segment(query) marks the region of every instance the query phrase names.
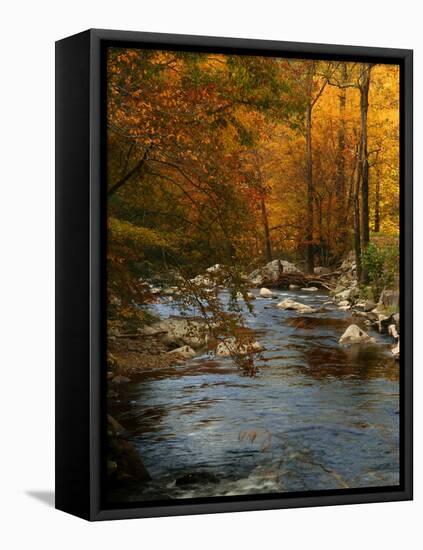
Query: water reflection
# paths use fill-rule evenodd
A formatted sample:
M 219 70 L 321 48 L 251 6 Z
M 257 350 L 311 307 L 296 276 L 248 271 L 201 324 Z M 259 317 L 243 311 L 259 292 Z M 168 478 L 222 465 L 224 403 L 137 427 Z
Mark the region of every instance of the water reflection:
M 113 403 L 114 413 L 128 430 L 129 436 L 140 452 L 154 480 L 144 488 L 134 485 L 119 489 L 111 496 L 116 500 L 139 500 L 249 494 L 387 485 L 396 485 L 399 480 L 399 380 L 398 365 L 389 354 L 389 341 L 374 333 L 375 345 L 342 347 L 338 343 L 339 337 L 352 321 L 349 314 L 330 306 L 318 316 L 303 316 L 276 308 L 274 301 L 256 299 L 255 305 L 256 316 L 248 316 L 248 323 L 265 349 L 258 376 L 252 379 L 242 377 L 228 358 L 211 359 L 207 354 L 171 368 L 146 371 L 133 383 L 119 390 L 118 402 Z M 325 294 L 291 293 L 293 299 L 319 308 L 328 298 Z M 161 317 L 175 310 L 159 304 Z

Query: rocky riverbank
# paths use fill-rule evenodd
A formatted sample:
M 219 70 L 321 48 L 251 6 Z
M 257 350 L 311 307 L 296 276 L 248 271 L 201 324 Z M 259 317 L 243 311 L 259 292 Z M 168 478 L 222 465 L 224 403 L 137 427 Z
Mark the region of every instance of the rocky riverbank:
M 286 261 L 273 261 L 243 278 L 246 287 L 259 289 L 253 293 L 245 289 L 236 295 L 237 300 L 250 302 L 257 298 L 269 302 L 269 307 L 295 312 L 300 316 L 317 316 L 329 306 L 351 314 L 352 319 L 357 318 L 357 324 L 352 323 L 339 338 L 339 346 L 375 344 L 375 340 L 371 334 L 372 329 L 391 336 L 393 344 L 391 350 L 394 357 L 399 359 L 399 342 L 400 328 L 398 307 L 399 293 L 389 288 L 383 291 L 378 302 L 361 299 L 360 288 L 356 280 L 354 259 L 350 256 L 335 270 L 317 268 L 316 277 L 306 277 L 297 266 Z M 213 333 L 213 327 L 201 317 L 173 317 L 157 320 L 132 332 L 108 334 L 108 386 L 109 412 L 113 414 L 113 404 L 119 401 L 121 388 L 148 371 L 174 369 L 203 354 L 218 357 L 246 357 L 263 351 L 263 347 L 250 335 L 248 344 L 238 340 L 235 336 L 217 339 Z M 143 483 L 149 480 L 149 474 L 142 461 L 139 453 L 126 438 L 126 429 L 109 415 L 108 427 L 109 441 L 108 474 L 112 483 L 125 481 Z M 326 290 L 332 288 L 328 300 L 318 307 L 312 307 L 300 301 L 285 297 L 280 299 L 281 286 L 291 290 L 297 289 L 302 293 L 317 293 L 319 283 Z M 157 302 L 169 304 L 178 301 L 178 287 L 160 287 L 151 285 L 152 294 Z M 213 275 L 220 267 L 214 266 L 204 274 L 198 276 L 191 281 L 213 292 L 222 292 L 221 285 L 217 289 Z M 291 282 L 286 286 L 292 275 L 298 284 Z M 362 326 L 368 327 L 369 333 Z
M 399 289 L 383 289 L 377 302 L 370 299 L 363 299 L 361 290 L 357 279 L 355 258 L 352 252 L 342 263 L 339 267 L 333 268 L 316 267 L 314 276 L 306 275 L 293 263 L 283 260 L 275 260 L 252 272 L 247 278 L 253 286 L 260 287 L 260 296 L 271 299 L 274 295 L 273 289 L 286 288 L 293 290 L 300 288 L 305 291 L 313 292 L 321 288 L 330 289 L 332 300 L 327 303 L 334 303 L 340 310 L 349 311 L 369 328 L 392 337 L 393 343 L 391 351 L 394 357 L 399 360 L 400 321 L 399 304 Z M 295 310 L 301 313 L 318 313 L 318 310 L 312 310 L 308 305 L 286 300 L 277 305 L 281 308 Z M 357 343 L 364 343 L 368 340 L 366 332 L 360 338 L 360 333 L 352 329 L 344 342 Z

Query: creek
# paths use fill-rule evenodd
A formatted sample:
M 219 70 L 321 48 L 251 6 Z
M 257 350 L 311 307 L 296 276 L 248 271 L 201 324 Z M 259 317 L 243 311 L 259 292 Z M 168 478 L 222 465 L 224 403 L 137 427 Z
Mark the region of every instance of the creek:
M 361 324 L 349 311 L 342 311 L 333 304 L 322 305 L 330 299 L 326 292 L 299 291 L 275 291 L 280 300 L 288 298 L 323 310 L 319 313 L 307 314 L 277 309 L 275 300 L 257 298 L 254 302 L 254 315 L 246 314 L 247 323 L 264 349 L 257 376 L 252 378 L 242 375 L 229 358 L 201 355 L 173 368 L 148 370 L 121 390 L 113 412 L 129 432 L 128 438 L 139 451 L 152 479 L 146 486 L 125 488 L 124 501 L 225 496 L 394 485 L 399 484 L 399 369 L 390 352 L 391 340 L 362 325 L 376 340 L 374 344 L 342 346 L 337 341 L 349 324 Z M 155 304 L 154 309 L 162 319 L 179 313 L 172 301 Z M 222 301 L 228 302 L 228 293 L 222 292 Z

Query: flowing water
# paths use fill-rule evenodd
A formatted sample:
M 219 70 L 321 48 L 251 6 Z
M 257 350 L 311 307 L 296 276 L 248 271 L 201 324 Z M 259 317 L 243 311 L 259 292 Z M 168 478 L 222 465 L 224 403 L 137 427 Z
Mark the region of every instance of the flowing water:
M 204 355 L 169 369 L 148 371 L 121 390 L 114 414 L 129 431 L 129 438 L 139 451 L 153 480 L 144 487 L 127 489 L 115 497 L 126 500 L 140 500 L 220 496 L 395 485 L 399 484 L 399 369 L 389 350 L 392 341 L 373 332 L 376 344 L 342 347 L 337 341 L 350 323 L 360 324 L 358 319 L 330 304 L 325 305 L 323 312 L 308 315 L 277 309 L 275 300 L 259 298 L 253 302 L 255 315 L 247 315 L 247 323 L 255 332 L 256 338 L 265 348 L 258 375 L 253 378 L 242 376 L 228 358 L 214 358 Z M 288 297 L 314 307 L 321 307 L 329 298 L 324 292 L 276 291 L 281 300 Z M 154 306 L 162 318 L 178 314 L 171 302 Z M 223 301 L 229 297 L 222 292 Z

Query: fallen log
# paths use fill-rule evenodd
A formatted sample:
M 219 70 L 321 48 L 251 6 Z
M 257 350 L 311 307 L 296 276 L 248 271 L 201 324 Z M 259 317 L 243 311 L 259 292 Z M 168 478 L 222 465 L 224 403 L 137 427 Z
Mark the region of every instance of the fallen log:
M 331 285 L 328 280 L 328 276 L 309 275 L 301 273 L 285 273 L 281 272 L 277 280 L 264 279 L 260 287 L 283 289 L 288 289 L 290 285 L 295 285 L 301 288 L 312 286 L 316 286 L 318 288 L 323 288 L 330 291 L 334 290 L 335 285 Z

